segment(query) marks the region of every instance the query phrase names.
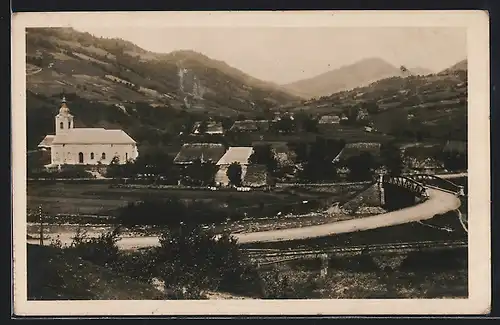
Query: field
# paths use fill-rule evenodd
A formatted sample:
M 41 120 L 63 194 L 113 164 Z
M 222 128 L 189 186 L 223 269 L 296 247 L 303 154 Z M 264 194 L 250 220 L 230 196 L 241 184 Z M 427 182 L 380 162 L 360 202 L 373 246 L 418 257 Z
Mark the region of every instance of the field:
M 319 262 L 315 260 L 296 261 L 274 267 L 275 270 L 279 270 L 281 276 L 286 276 L 289 283 L 307 287 L 307 299 L 351 299 L 390 298 L 409 299 L 466 298 L 468 294 L 468 278 L 467 253 L 464 249 L 441 252 L 417 252 L 391 257 L 403 259 L 401 264 L 394 268 L 383 268 L 378 265 L 371 256 L 365 255 L 359 257 L 343 258 L 333 258 L 329 261 L 328 272 L 324 278 L 319 277 L 320 269 Z M 304 279 L 309 279 L 305 284 Z

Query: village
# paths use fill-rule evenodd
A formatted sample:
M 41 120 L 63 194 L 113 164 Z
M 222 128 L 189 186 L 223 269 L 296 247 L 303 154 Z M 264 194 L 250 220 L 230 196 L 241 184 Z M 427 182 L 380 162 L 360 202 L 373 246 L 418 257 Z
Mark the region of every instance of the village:
M 139 145 L 122 130 L 106 130 L 98 128 L 75 128 L 72 115 L 64 97 L 59 112 L 55 119 L 56 135 L 48 135 L 39 143 L 37 151 L 29 153 L 33 156 L 38 155 L 38 163 L 43 162 L 43 168 L 39 165 L 28 173 L 34 178 L 64 178 L 73 173 L 64 171 L 77 169 L 81 171 L 72 178 L 121 178 L 131 182 L 135 180 L 149 180 L 153 183 L 183 186 L 202 186 L 214 188 L 235 187 L 239 190 L 268 189 L 277 182 L 288 183 L 325 183 L 371 180 L 381 174 L 439 174 L 463 170 L 465 166 L 466 143 L 458 141 L 431 141 L 422 143 L 397 141 L 369 126 L 358 125 L 373 125 L 365 120 L 368 115 L 361 110 L 352 124 L 345 114 L 316 116 L 275 112 L 273 119 L 247 119 L 243 116 L 224 128 L 223 122 L 211 117 L 195 122 L 186 134 L 179 134 L 180 146 L 172 155 L 160 154 L 153 149 L 142 153 Z

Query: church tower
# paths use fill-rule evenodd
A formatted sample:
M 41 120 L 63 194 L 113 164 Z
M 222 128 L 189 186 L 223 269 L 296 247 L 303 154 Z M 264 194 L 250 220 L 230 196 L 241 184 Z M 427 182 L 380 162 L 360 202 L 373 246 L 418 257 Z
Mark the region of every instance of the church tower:
M 55 131 L 56 135 L 61 134 L 67 132 L 67 130 L 71 129 L 74 127 L 73 120 L 73 115 L 70 114 L 70 111 L 66 104 L 66 100 L 64 96 L 63 95 L 61 106 L 59 110 L 59 114 L 55 116 Z

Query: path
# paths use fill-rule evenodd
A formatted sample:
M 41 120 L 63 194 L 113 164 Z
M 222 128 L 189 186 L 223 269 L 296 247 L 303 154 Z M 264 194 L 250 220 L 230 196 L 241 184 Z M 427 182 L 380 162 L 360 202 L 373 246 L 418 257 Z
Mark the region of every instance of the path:
M 268 242 L 295 240 L 327 236 L 337 234 L 360 231 L 430 219 L 437 215 L 458 209 L 461 204 L 460 199 L 454 195 L 449 193 L 434 189 L 428 189 L 429 199 L 417 205 L 403 209 L 378 215 L 320 225 L 296 228 L 241 234 L 234 234 L 239 243 Z M 157 236 L 147 236 L 143 237 L 125 237 L 119 240 L 116 244 L 122 249 L 135 249 L 155 246 L 159 245 L 159 240 Z M 68 234 L 60 238 L 62 244 L 67 244 L 71 243 L 72 234 Z M 28 240 L 29 243 L 38 243 L 38 240 Z

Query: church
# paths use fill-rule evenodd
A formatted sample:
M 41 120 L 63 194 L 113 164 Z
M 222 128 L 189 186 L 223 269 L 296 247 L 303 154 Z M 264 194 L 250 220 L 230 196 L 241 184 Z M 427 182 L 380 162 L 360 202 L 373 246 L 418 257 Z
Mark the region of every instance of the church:
M 64 97 L 58 114 L 55 117 L 55 135 L 47 135 L 38 146 L 41 149 L 50 149 L 51 163 L 49 166 L 58 166 L 66 164 L 71 165 L 109 165 L 114 158 L 120 165 L 138 158 L 138 151 L 136 142 L 123 130 L 115 129 L 111 130 L 102 128 L 74 128 L 73 114 L 71 114 Z

